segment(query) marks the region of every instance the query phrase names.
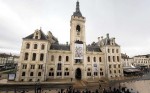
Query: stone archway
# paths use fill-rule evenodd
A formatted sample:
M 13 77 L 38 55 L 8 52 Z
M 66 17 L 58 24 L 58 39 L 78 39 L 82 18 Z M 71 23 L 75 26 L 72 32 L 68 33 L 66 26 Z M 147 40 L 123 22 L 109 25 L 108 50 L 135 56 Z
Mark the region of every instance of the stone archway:
M 75 78 L 79 80 L 81 80 L 82 76 L 81 69 L 79 68 L 77 68 L 75 72 Z

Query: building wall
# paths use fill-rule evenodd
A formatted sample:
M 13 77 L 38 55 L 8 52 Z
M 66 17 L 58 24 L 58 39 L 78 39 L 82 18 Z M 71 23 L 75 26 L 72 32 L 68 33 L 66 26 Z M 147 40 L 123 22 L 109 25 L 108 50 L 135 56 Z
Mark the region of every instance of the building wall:
M 142 56 L 137 56 L 133 57 L 134 62 L 133 65 L 136 66 L 147 66 L 149 69 L 150 65 L 150 57 L 148 57 L 141 55 Z
M 44 81 L 45 70 L 45 66 L 47 59 L 48 41 L 36 40 L 23 40 L 22 46 L 20 54 L 20 57 L 18 65 L 17 78 L 16 77 L 17 81 L 37 81 L 39 79 L 42 81 Z M 45 55 L 43 56 L 43 60 L 40 60 L 40 56 L 41 54 Z M 33 54 L 36 54 L 36 56 L 35 60 L 33 60 Z M 34 45 L 37 44 L 37 49 L 34 49 Z M 41 49 L 41 46 L 44 45 L 44 49 Z M 27 48 L 27 44 L 29 44 L 29 48 Z M 29 75 L 33 72 L 33 76 Z M 27 52 L 27 59 L 25 56 Z M 38 73 L 40 73 L 42 74 L 38 76 Z M 21 75 L 24 73 L 25 73 L 25 75 Z M 39 67 L 40 66 L 42 67 Z
M 85 17 L 82 16 L 79 9 L 79 2 L 77 2 L 77 6 L 76 11 L 71 17 L 70 26 L 70 42 L 69 47 L 70 45 L 70 50 L 56 49 L 51 49 L 52 44 L 57 44 L 56 39 L 49 31 L 48 35 L 44 35 L 41 30 L 37 30 L 32 34 L 25 38 L 23 40 L 20 56 L 20 60 L 19 61 L 17 74 L 16 81 L 43 81 L 51 79 L 57 79 L 72 78 L 76 79 L 77 71 L 80 72 L 81 70 L 81 79 L 85 79 L 92 78 L 94 79 L 97 78 L 99 79 L 103 77 L 108 78 L 122 77 L 123 75 L 122 67 L 121 58 L 120 46 L 115 43 L 115 38 L 110 38 L 109 40 L 108 36 L 105 40 L 101 39 L 103 45 L 100 44 L 98 47 L 99 50 L 94 51 L 87 51 L 86 40 L 85 35 Z M 83 51 L 82 49 L 83 56 L 80 60 L 75 58 L 76 48 L 76 44 L 80 44 L 79 43 L 83 45 Z M 44 58 L 41 62 L 40 60 L 40 53 L 44 54 Z M 36 60 L 33 61 L 33 56 L 34 52 L 37 55 Z M 108 45 L 106 41 L 107 41 L 110 40 L 112 44 Z M 45 46 L 44 50 L 41 49 L 42 44 L 46 45 Z M 34 44 L 37 44 L 37 49 L 34 49 Z M 41 69 L 39 69 L 39 65 L 43 65 Z M 39 77 L 38 73 L 40 72 L 42 73 Z M 27 45 L 31 45 L 28 49 Z M 110 57 L 110 61 L 109 62 L 108 57 Z M 90 46 L 94 48 L 96 46 Z M 109 48 L 110 52 L 107 52 Z M 66 60 L 67 58 L 68 56 L 68 60 Z

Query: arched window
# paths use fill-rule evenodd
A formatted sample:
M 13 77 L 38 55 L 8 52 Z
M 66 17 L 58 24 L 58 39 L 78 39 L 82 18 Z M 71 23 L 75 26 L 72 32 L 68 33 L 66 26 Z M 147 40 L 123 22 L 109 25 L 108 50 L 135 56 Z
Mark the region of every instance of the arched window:
M 38 76 L 41 76 L 41 72 L 40 73 L 39 71 Z
M 42 52 L 40 55 L 40 61 L 43 61 L 44 59 L 44 54 Z
M 37 49 L 37 44 L 34 44 L 34 49 Z
M 80 35 L 80 26 L 78 24 L 76 27 L 77 35 Z
M 24 60 L 28 60 L 28 58 L 29 54 L 27 53 L 25 53 Z
M 54 55 L 51 55 L 51 61 L 54 61 Z
M 80 32 L 80 26 L 78 24 L 76 27 L 76 31 L 79 32 Z
M 26 49 L 29 49 L 30 48 L 30 44 L 28 42 L 26 45 Z
M 41 46 L 41 50 L 44 50 L 45 46 L 43 43 Z
M 30 72 L 30 76 L 33 76 L 33 72 Z
M 89 62 L 90 62 L 90 58 L 89 55 L 87 59 L 88 61 Z
M 36 59 L 36 53 L 33 53 L 32 60 L 33 61 L 37 60 Z
M 50 67 L 50 71 L 53 71 L 55 69 L 51 68 Z
M 70 61 L 69 60 L 69 57 L 67 55 L 66 57 L 66 62 Z
M 61 61 L 61 56 L 59 56 L 59 61 Z

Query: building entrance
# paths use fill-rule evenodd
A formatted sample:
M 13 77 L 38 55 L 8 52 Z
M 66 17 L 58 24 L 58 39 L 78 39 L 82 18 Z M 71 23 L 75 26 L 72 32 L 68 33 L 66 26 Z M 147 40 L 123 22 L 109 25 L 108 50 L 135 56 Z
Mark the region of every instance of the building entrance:
M 77 68 L 75 74 L 75 78 L 79 80 L 81 80 L 81 69 L 79 68 Z

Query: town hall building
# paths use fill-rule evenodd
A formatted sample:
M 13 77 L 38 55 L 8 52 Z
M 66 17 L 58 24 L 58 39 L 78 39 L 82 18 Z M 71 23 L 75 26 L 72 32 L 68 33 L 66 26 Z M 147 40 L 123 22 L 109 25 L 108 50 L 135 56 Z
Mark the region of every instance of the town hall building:
M 121 58 L 121 50 L 119 45 L 115 42 L 115 38 L 113 37 L 111 38 L 108 33 L 105 38 L 101 37 L 98 37 L 98 41 L 89 45 L 86 44 L 85 31 L 85 25 L 86 19 L 82 14 L 79 7 L 79 3 L 77 0 L 76 5 L 76 10 L 71 17 L 70 24 L 70 43 L 68 42 L 65 44 L 59 44 L 59 42 L 57 38 L 49 31 L 47 35 L 40 29 L 35 30 L 35 32 L 28 36 L 24 38 L 23 37 L 22 45 L 20 53 L 20 58 L 18 64 L 18 69 L 16 73 L 16 81 L 28 81 L 32 82 L 37 81 L 46 81 L 52 79 L 64 79 L 71 78 L 79 80 L 86 80 L 91 78 L 94 79 L 109 78 L 107 79 L 123 77 L 123 72 Z

